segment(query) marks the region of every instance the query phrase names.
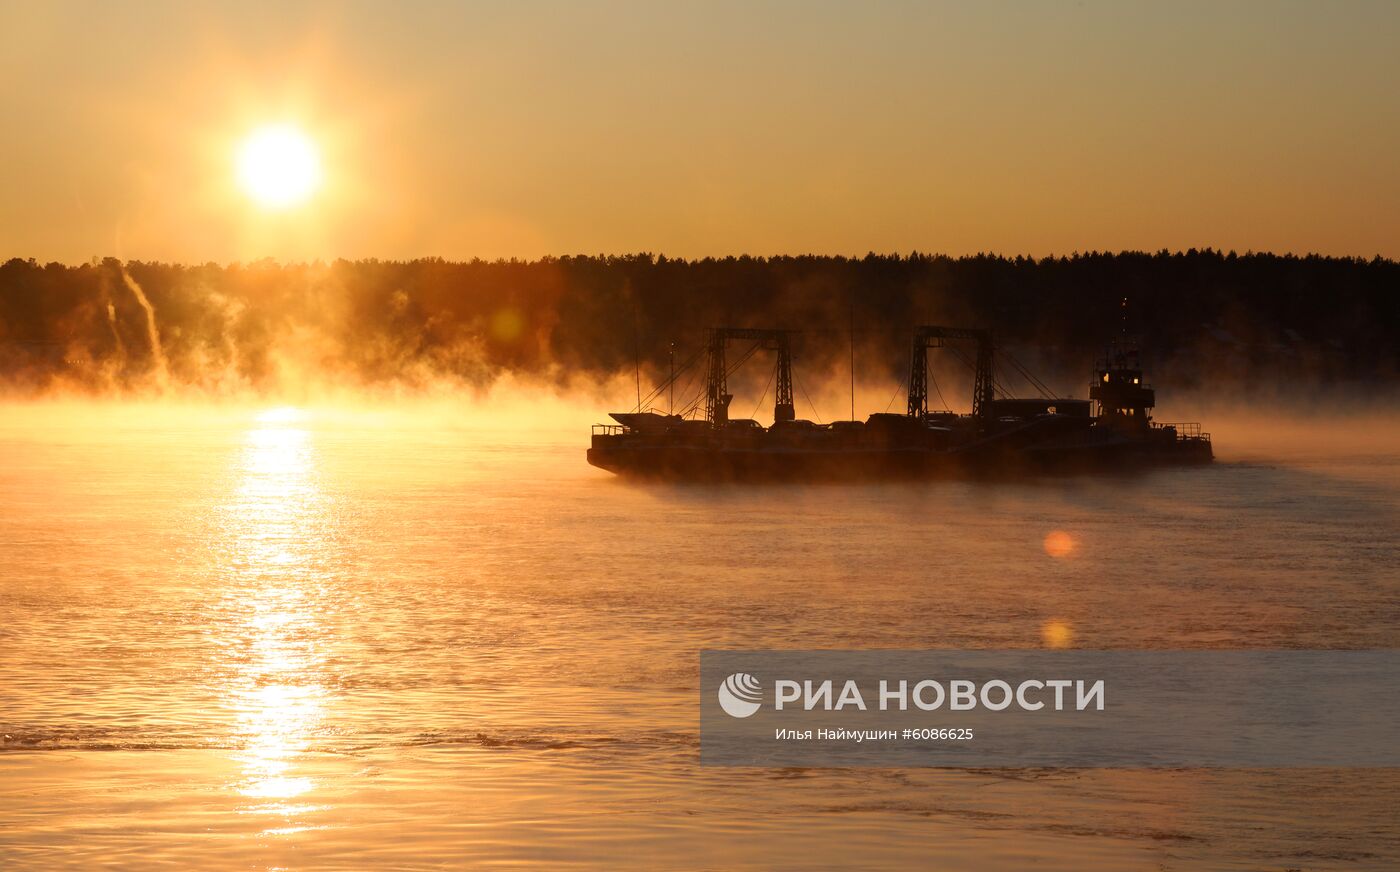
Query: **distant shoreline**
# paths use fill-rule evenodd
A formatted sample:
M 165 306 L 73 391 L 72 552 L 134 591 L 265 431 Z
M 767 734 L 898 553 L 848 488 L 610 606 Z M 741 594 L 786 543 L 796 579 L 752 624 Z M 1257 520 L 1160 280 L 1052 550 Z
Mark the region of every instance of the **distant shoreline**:
M 959 323 L 993 328 L 1000 343 L 1033 357 L 1038 370 L 1079 381 L 1087 358 L 1124 331 L 1140 339 L 1150 370 L 1180 389 L 1237 389 L 1256 384 L 1400 384 L 1400 263 L 1390 260 L 1188 250 L 1184 252 L 1085 254 L 1062 258 L 914 255 L 755 257 L 685 260 L 647 254 L 546 258 L 534 261 L 359 260 L 309 264 L 177 265 L 108 259 L 74 267 L 13 258 L 0 266 L 0 386 L 38 392 L 54 387 L 91 392 L 144 387 L 154 380 L 207 392 L 274 389 L 292 379 L 307 377 L 363 385 L 418 385 L 444 378 L 481 386 L 506 373 L 549 381 L 601 380 L 639 365 L 649 376 L 667 370 L 670 352 L 691 353 L 706 325 L 777 326 L 804 331 L 795 350 L 798 366 L 818 376 L 841 368 L 853 341 L 861 373 L 872 378 L 898 373 L 902 356 L 890 346 L 912 323 Z

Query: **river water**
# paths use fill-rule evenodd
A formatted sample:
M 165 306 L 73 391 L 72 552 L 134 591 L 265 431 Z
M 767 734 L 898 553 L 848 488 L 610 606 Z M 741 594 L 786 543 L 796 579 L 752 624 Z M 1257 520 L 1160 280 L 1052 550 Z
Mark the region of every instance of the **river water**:
M 332 410 L 94 406 L 5 406 L 0 444 L 0 866 L 278 869 L 521 865 L 680 868 L 1364 869 L 1400 866 L 1400 774 L 1384 770 L 1211 771 L 787 770 L 701 768 L 698 761 L 697 655 L 701 648 L 1156 648 L 1397 647 L 1400 643 L 1400 450 L 1389 422 L 1371 417 L 1333 426 L 1245 421 L 1217 431 L 1217 465 L 1127 477 L 1010 483 L 735 488 L 626 484 L 583 463 L 586 430 L 489 430 L 480 416 Z

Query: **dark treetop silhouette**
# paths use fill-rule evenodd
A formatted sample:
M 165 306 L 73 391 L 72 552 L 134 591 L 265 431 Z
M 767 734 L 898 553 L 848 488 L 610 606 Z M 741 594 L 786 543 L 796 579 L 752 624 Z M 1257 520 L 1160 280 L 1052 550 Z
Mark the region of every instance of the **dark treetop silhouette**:
M 862 364 L 898 378 L 904 365 L 898 333 L 917 323 L 955 323 L 995 329 L 999 344 L 1043 349 L 1036 368 L 1048 377 L 1066 372 L 1078 384 L 1104 341 L 1127 329 L 1139 337 L 1156 373 L 1170 373 L 1176 386 L 1250 379 L 1395 382 L 1400 363 L 1400 265 L 1392 261 L 1191 251 L 1180 253 L 1085 254 L 1040 260 L 997 256 L 736 257 L 687 261 L 647 255 L 547 258 L 536 261 L 337 261 L 325 264 L 178 265 L 104 260 L 73 267 L 15 259 L 0 266 L 0 384 L 36 392 L 55 385 L 93 391 L 148 385 L 157 368 L 163 384 L 217 391 L 229 387 L 275 390 L 288 360 L 349 383 L 420 382 L 443 377 L 482 385 L 506 370 L 560 380 L 630 371 L 637 354 L 648 376 L 666 373 L 672 340 L 679 355 L 699 348 L 705 325 L 776 326 L 804 331 L 795 350 L 809 372 L 837 372 L 849 351 L 847 325 L 853 319 Z

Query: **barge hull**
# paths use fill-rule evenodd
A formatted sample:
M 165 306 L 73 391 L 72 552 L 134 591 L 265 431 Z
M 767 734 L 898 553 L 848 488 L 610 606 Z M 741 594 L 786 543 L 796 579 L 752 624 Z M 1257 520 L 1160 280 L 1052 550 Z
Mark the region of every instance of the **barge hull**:
M 1150 445 L 1124 440 L 1090 444 L 1011 450 L 965 450 L 935 451 L 922 449 L 814 450 L 735 449 L 668 445 L 648 446 L 599 446 L 588 449 L 587 458 L 591 465 L 626 477 L 682 481 L 768 481 L 899 480 L 950 477 L 1019 477 L 1027 475 L 1105 472 L 1147 467 L 1209 464 L 1213 460 L 1209 443 L 1180 442 L 1168 445 Z

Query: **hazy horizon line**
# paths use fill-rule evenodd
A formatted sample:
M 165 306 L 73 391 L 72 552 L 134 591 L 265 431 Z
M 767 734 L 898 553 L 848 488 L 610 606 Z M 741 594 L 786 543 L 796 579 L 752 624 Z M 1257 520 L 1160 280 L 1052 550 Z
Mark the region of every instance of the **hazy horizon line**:
M 917 250 L 852 254 L 811 252 L 768 254 L 734 253 L 693 257 L 668 255 L 663 251 L 580 252 L 491 258 L 478 256 L 465 257 L 425 254 L 411 257 L 349 256 L 343 255 L 305 260 L 283 260 L 271 255 L 243 260 L 186 261 L 95 255 L 84 261 L 44 260 L 31 256 L 13 255 L 0 261 L 0 266 L 14 261 L 71 268 L 100 265 L 107 262 L 177 266 L 217 266 L 223 268 L 261 264 L 289 267 L 324 265 L 340 262 L 398 264 L 437 262 L 453 264 L 541 264 L 580 259 L 615 260 L 648 259 L 652 262 L 696 263 L 735 261 L 833 260 L 850 262 L 877 259 L 908 261 L 947 261 L 992 260 L 1042 263 L 1104 257 L 1169 257 L 1216 256 L 1223 259 L 1264 258 L 1305 261 L 1314 260 L 1393 265 L 1400 261 L 1378 253 L 1373 256 L 1286 252 L 1212 248 L 1164 249 L 1089 249 L 1057 254 L 1040 255 L 989 251 L 959 254 Z

